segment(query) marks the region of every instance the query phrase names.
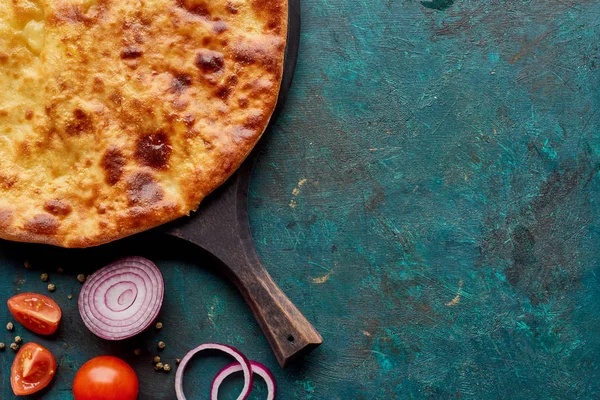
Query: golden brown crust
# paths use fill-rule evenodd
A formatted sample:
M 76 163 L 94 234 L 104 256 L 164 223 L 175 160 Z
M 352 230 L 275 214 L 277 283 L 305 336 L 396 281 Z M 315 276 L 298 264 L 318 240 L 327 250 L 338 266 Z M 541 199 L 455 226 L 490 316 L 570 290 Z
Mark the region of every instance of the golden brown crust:
M 89 247 L 118 239 L 181 217 L 196 209 L 200 201 L 222 183 L 237 169 L 265 130 L 276 104 L 281 80 L 287 28 L 287 0 L 14 0 L 0 4 L 0 237 L 11 240 L 44 243 L 68 247 Z

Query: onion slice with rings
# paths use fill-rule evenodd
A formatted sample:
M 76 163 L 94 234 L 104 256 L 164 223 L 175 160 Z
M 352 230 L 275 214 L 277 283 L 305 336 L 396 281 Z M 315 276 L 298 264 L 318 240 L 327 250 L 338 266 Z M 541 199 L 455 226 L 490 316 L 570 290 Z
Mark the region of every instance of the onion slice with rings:
M 274 376 L 268 368 L 262 364 L 255 361 L 250 361 L 252 372 L 260 376 L 267 383 L 267 400 L 274 400 L 276 393 L 276 386 Z M 225 379 L 234 373 L 242 371 L 242 365 L 238 363 L 232 363 L 221 370 L 214 379 L 211 390 L 211 400 L 218 400 L 218 394 L 220 386 Z
M 236 400 L 243 400 L 247 399 L 252 389 L 252 384 L 253 380 L 250 363 L 246 357 L 241 352 L 234 348 L 226 345 L 214 343 L 207 343 L 199 346 L 187 353 L 181 361 L 177 370 L 175 381 L 175 387 L 177 400 L 187 400 L 183 392 L 183 377 L 185 369 L 190 360 L 198 353 L 207 350 L 215 350 L 223 352 L 231 356 L 238 362 L 235 364 L 240 366 L 244 376 L 244 385 L 242 391 Z
M 78 305 L 80 314 L 84 323 L 92 333 L 106 340 L 121 340 L 137 335 L 149 327 L 157 318 L 163 302 L 164 294 L 164 282 L 161 272 L 154 263 L 144 257 L 126 257 L 106 266 L 95 272 L 84 284 L 79 295 Z

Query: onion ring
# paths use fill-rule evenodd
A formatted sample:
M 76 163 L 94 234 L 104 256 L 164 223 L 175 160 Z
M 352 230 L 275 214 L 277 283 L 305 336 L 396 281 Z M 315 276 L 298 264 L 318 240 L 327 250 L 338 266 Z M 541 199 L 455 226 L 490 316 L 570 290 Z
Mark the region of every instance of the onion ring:
M 267 400 L 274 400 L 276 393 L 276 386 L 274 376 L 268 368 L 262 364 L 255 361 L 250 361 L 252 372 L 260 376 L 267 383 Z M 211 391 L 211 400 L 218 400 L 218 394 L 220 386 L 225 379 L 234 373 L 242 371 L 242 365 L 238 363 L 232 363 L 221 370 L 216 376 L 213 381 Z
M 183 377 L 186 366 L 193 356 L 202 351 L 209 350 L 217 350 L 225 353 L 231 356 L 237 361 L 236 365 L 239 365 L 244 375 L 244 386 L 237 400 L 243 400 L 247 399 L 252 389 L 253 378 L 251 370 L 251 365 L 247 358 L 239 351 L 232 347 L 226 345 L 214 343 L 207 343 L 199 346 L 187 353 L 180 363 L 176 374 L 175 383 L 175 388 L 177 400 L 187 400 L 183 392 Z

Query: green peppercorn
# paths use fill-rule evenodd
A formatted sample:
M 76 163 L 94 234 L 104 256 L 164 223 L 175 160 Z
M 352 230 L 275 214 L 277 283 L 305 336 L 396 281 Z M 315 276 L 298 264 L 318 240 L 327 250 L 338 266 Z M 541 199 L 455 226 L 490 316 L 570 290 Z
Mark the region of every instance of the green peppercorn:
M 14 340 L 15 343 L 20 344 L 22 342 L 22 338 L 20 336 L 16 336 Z
M 49 279 L 49 275 L 46 273 L 42 273 L 41 275 L 41 279 L 43 282 L 47 282 Z
M 162 370 L 164 368 L 163 364 L 159 362 L 159 364 L 158 362 L 155 366 L 155 370 L 158 371 Z
M 26 262 L 25 260 L 24 265 L 26 269 L 31 269 L 31 264 L 27 261 Z
M 156 329 L 159 330 L 163 328 L 163 326 L 162 322 L 157 322 L 156 325 Z
M 176 365 L 179 365 L 181 361 L 181 359 L 177 358 L 175 360 Z
M 138 356 L 141 355 L 141 349 L 138 348 L 133 351 L 134 355 Z
M 158 356 L 155 356 L 153 359 L 153 363 L 156 364 L 160 362 L 161 360 L 162 359 Z
M 83 284 L 86 280 L 86 276 L 83 274 L 78 274 L 77 276 L 77 280 L 81 283 Z
M 166 345 L 163 341 L 159 341 L 157 345 L 160 350 L 161 348 L 161 350 L 165 348 L 166 346 Z
M 70 294 L 67 296 L 70 301 L 73 297 L 73 296 L 74 295 Z
M 10 346 L 10 347 L 13 351 L 17 351 L 19 349 L 19 345 L 15 343 L 12 343 Z
M 6 326 L 7 330 L 12 331 L 14 328 L 14 326 L 12 322 L 8 322 Z
M 56 285 L 52 283 L 48 284 L 48 291 L 53 292 L 55 291 L 56 287 Z
M 170 364 L 164 364 L 163 369 L 165 372 L 169 372 L 171 369 L 171 368 Z
M 5 348 L 5 344 L 1 342 L 0 343 L 0 350 L 4 350 Z

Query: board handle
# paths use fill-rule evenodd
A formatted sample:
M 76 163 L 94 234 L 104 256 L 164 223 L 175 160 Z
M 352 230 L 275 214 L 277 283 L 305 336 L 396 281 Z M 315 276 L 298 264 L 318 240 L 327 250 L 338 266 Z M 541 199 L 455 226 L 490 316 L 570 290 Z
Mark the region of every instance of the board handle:
M 245 249 L 245 265 L 232 271 L 232 280 L 236 285 L 248 304 L 265 335 L 280 365 L 285 367 L 295 360 L 310 352 L 324 342 L 322 337 L 273 280 L 260 261 L 254 249 Z
M 182 226 L 174 227 L 167 232 L 171 235 L 180 238 L 199 246 L 219 260 L 222 265 L 221 271 L 234 283 L 246 301 L 265 335 L 280 365 L 284 367 L 307 354 L 322 344 L 323 340 L 319 333 L 277 285 L 261 262 L 256 252 L 247 223 L 247 215 L 243 215 L 238 219 L 234 218 L 236 212 L 226 209 L 227 202 L 217 202 L 220 208 L 211 209 L 209 202 L 203 214 L 206 224 L 188 223 L 184 220 Z M 222 224 L 219 229 L 210 229 L 213 217 Z

